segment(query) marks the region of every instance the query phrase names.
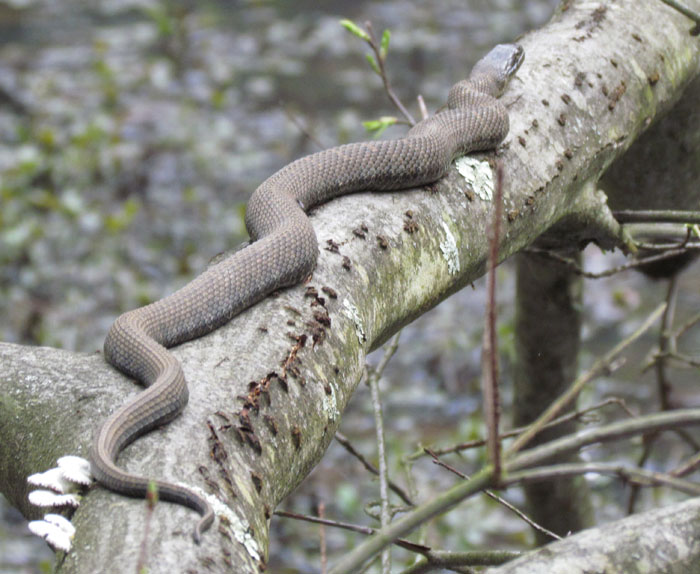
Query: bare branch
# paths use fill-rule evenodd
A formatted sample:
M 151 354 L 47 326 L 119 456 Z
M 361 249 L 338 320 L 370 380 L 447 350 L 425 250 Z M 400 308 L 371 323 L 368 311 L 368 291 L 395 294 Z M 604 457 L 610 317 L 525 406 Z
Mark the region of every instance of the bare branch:
M 496 181 L 493 208 L 492 222 L 489 240 L 489 254 L 487 276 L 487 298 L 482 353 L 482 390 L 484 410 L 487 432 L 487 446 L 489 462 L 493 466 L 495 479 L 497 483 L 501 473 L 501 444 L 499 438 L 500 403 L 499 386 L 498 359 L 498 345 L 496 329 L 496 269 L 498 262 L 498 247 L 500 239 L 501 220 L 503 211 L 503 165 L 498 161 L 496 168 Z
M 507 455 L 511 456 L 525 446 L 546 424 L 552 420 L 575 399 L 586 384 L 607 370 L 620 353 L 649 329 L 665 309 L 667 304 L 663 303 L 656 308 L 647 318 L 638 329 L 634 331 L 631 335 L 619 343 L 603 357 L 597 361 L 591 368 L 580 376 L 561 397 L 552 403 L 544 412 L 508 449 Z
M 543 427 L 543 430 L 551 428 L 574 420 L 585 423 L 593 422 L 597 419 L 586 416 L 593 412 L 611 404 L 617 405 L 630 417 L 638 416 L 630 410 L 625 403 L 624 399 L 616 397 L 611 397 L 587 408 L 570 412 L 555 419 Z M 459 452 L 473 448 L 484 446 L 486 443 L 486 439 L 475 439 L 454 446 L 441 449 L 430 449 L 429 453 L 427 449 L 423 448 L 408 457 L 413 460 L 421 457 L 426 454 L 432 454 L 441 455 Z M 517 436 L 527 430 L 527 425 L 503 432 L 500 436 L 501 440 Z
M 531 519 L 523 512 L 511 504 L 507 501 L 490 490 L 486 489 L 484 493 L 491 498 L 515 514 L 533 528 L 556 540 L 562 539 L 560 536 L 537 523 Z M 433 462 L 455 474 L 461 478 L 468 480 L 470 477 L 439 459 L 436 454 L 428 449 L 425 451 L 433 457 Z
M 379 475 L 379 470 L 360 453 L 356 450 L 347 437 L 340 432 L 336 432 L 335 436 L 335 440 L 345 448 L 351 455 L 355 456 L 366 469 L 371 473 L 377 476 Z M 406 493 L 404 489 L 390 480 L 388 484 L 392 491 L 393 491 L 407 504 L 413 506 L 413 502 L 410 496 Z
M 675 223 L 696 224 L 700 223 L 700 211 L 668 210 L 622 210 L 613 212 L 613 216 L 621 223 L 638 223 L 642 222 L 661 223 Z
M 650 471 L 645 469 L 629 467 L 621 464 L 601 463 L 565 463 L 556 465 L 535 468 L 535 469 L 517 472 L 508 475 L 505 481 L 507 485 L 511 485 L 575 476 L 590 473 L 614 475 L 627 482 L 642 486 L 666 486 L 693 496 L 700 496 L 700 484 L 677 478 L 668 474 Z
M 677 10 L 684 15 L 695 22 L 695 26 L 690 30 L 690 35 L 696 35 L 700 34 L 700 13 L 694 11 L 690 9 L 685 5 L 681 3 L 676 0 L 660 0 L 663 2 L 673 8 Z
M 612 423 L 595 428 L 587 429 L 578 432 L 543 444 L 524 451 L 508 462 L 507 467 L 510 472 L 540 464 L 556 456 L 575 451 L 592 444 L 615 441 L 642 434 L 667 430 L 674 430 L 688 426 L 700 425 L 700 408 L 694 409 L 681 409 L 660 413 L 645 415 L 629 420 Z

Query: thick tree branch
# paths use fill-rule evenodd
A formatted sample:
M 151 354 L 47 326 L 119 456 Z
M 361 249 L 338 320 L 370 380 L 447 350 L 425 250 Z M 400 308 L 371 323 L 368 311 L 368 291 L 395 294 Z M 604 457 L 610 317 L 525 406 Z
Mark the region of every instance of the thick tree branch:
M 502 566 L 486 570 L 486 574 L 549 574 L 553 572 L 605 572 L 609 574 L 676 573 L 688 573 L 700 571 L 700 555 L 696 542 L 700 537 L 700 499 L 696 498 L 686 502 L 634 515 L 601 527 L 586 530 L 523 556 Z
M 200 547 L 194 547 L 189 536 L 196 514 L 169 503 L 159 503 L 152 518 L 148 566 L 150 573 L 188 571 L 257 573 L 267 554 L 267 521 L 277 503 L 295 487 L 318 461 L 333 435 L 345 406 L 361 376 L 366 355 L 408 322 L 484 273 L 492 205 L 484 188 L 471 189 L 455 170 L 431 190 L 346 196 L 316 210 L 312 215 L 322 249 L 318 267 L 308 283 L 271 297 L 212 334 L 175 349 L 191 388 L 190 405 L 171 425 L 136 442 L 120 459 L 120 464 L 137 473 L 179 480 L 217 495 L 233 511 L 225 520 L 219 519 Z M 504 168 L 506 213 L 499 255 L 502 260 L 528 245 L 557 222 L 566 222 L 569 235 L 583 241 L 593 238 L 610 247 L 617 242 L 617 230 L 600 194 L 582 184 L 595 181 L 654 118 L 671 107 L 700 67 L 698 41 L 687 34 L 687 19 L 663 4 L 621 0 L 611 3 L 572 2 L 543 29 L 524 38 L 526 61 L 504 98 L 511 112 L 511 134 L 500 153 Z M 3 344 L 0 348 L 3 371 L 0 377 L 0 485 L 11 501 L 29 515 L 25 497 L 25 475 L 50 467 L 62 453 L 85 454 L 97 424 L 139 388 L 106 365 L 100 357 Z M 73 520 L 78 529 L 74 549 L 59 566 L 59 572 L 97 572 L 110 563 L 132 571 L 141 541 L 146 510 L 143 501 L 126 499 L 97 487 L 88 493 Z M 21 450 L 24 461 L 9 464 Z M 699 0 L 687 2 L 697 9 Z

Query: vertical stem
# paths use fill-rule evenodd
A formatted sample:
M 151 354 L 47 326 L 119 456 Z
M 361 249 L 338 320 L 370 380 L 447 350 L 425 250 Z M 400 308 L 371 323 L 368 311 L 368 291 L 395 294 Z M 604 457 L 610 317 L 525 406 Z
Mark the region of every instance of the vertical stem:
M 499 433 L 500 401 L 498 383 L 498 346 L 496 332 L 496 269 L 498 262 L 498 253 L 502 212 L 503 178 L 503 169 L 500 161 L 496 167 L 496 182 L 494 198 L 494 210 L 492 226 L 489 241 L 489 258 L 487 276 L 487 302 L 482 351 L 482 390 L 487 431 L 487 448 L 490 462 L 493 466 L 493 474 L 494 478 L 497 484 L 501 474 L 501 453 Z
M 659 356 L 655 364 L 660 404 L 662 410 L 669 410 L 671 407 L 670 400 L 671 384 L 667 377 L 666 371 L 667 359 L 666 354 L 675 351 L 675 340 L 673 332 L 673 326 L 678 290 L 678 284 L 677 275 L 673 275 L 670 280 L 667 295 L 667 306 L 662 317 L 662 323 L 659 338 Z
M 380 518 L 381 528 L 385 528 L 390 523 L 391 519 L 389 509 L 389 501 L 386 458 L 381 400 L 379 390 L 379 377 L 373 372 L 368 378 L 368 383 L 370 388 L 375 422 L 378 456 L 380 490 L 381 510 Z M 391 570 L 391 546 L 387 546 L 382 552 L 381 558 L 383 574 L 390 574 Z

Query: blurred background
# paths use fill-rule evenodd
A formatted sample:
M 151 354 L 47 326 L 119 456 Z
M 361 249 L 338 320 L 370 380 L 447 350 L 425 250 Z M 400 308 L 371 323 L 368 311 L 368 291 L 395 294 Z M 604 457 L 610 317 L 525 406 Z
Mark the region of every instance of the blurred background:
M 388 62 L 389 75 L 402 101 L 418 116 L 415 97 L 421 93 L 432 113 L 444 103 L 447 90 L 491 47 L 546 23 L 558 2 L 554 0 L 313 1 L 0 0 L 0 337 L 2 341 L 95 352 L 117 314 L 169 294 L 204 269 L 212 257 L 245 239 L 244 204 L 256 186 L 280 167 L 302 155 L 345 142 L 368 139 L 361 121 L 396 114 L 365 59 L 366 45 L 339 26 L 340 18 L 372 22 L 378 34 L 386 27 L 392 31 Z M 447 444 L 480 435 L 479 359 L 484 296 L 479 282 L 420 318 L 406 332 L 382 383 L 390 462 L 396 481 L 403 480 L 401 459 L 415 450 L 419 442 Z M 625 334 L 664 296 L 666 286 L 630 272 L 586 285 L 583 366 Z M 316 515 L 318 502 L 324 502 L 328 518 L 370 524 L 362 508 L 377 497 L 377 483 L 335 442 L 320 465 L 282 508 Z M 521 548 L 532 540 L 527 526 L 490 501 L 472 501 L 430 527 L 430 541 L 448 549 Z M 0 498 L 0 574 L 51 572 L 54 555 L 40 539 L 30 536 L 23 518 Z M 318 527 L 277 518 L 273 519 L 269 572 L 319 572 Z M 615 393 L 641 410 L 656 395 L 651 376 L 641 377 L 638 365 L 653 340 L 647 338 L 616 377 L 600 380 L 588 399 Z M 509 263 L 499 268 L 500 329 L 506 411 L 513 337 L 513 276 Z M 374 459 L 373 426 L 367 388 L 362 384 L 343 420 L 342 429 L 370 459 Z M 427 461 L 417 462 L 412 475 L 423 498 L 450 485 L 454 479 Z M 697 264 L 682 279 L 681 310 L 700 308 Z M 352 547 L 360 536 L 332 530 L 327 532 L 330 557 Z M 586 253 L 587 267 L 594 270 L 618 264 L 623 258 L 590 248 Z M 603 520 L 621 515 L 620 506 L 601 504 Z M 389 128 L 383 137 L 400 137 L 405 127 Z M 461 462 L 477 464 L 482 454 L 463 455 Z M 612 497 L 608 482 L 601 479 L 601 497 Z M 465 517 L 479 529 L 463 529 Z M 396 552 L 399 564 L 408 555 Z M 508 495 L 517 504 L 517 491 Z

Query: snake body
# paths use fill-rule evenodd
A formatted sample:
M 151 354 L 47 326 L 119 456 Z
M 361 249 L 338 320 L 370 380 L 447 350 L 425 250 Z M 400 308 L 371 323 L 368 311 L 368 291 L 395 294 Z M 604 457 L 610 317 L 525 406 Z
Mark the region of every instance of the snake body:
M 143 383 L 146 389 L 111 415 L 97 433 L 90 453 L 93 476 L 107 489 L 132 497 L 146 497 L 149 482 L 155 482 L 160 498 L 189 507 L 202 514 L 193 532 L 196 543 L 200 541 L 202 532 L 211 526 L 215 515 L 205 497 L 183 486 L 127 473 L 115 464 L 120 451 L 141 435 L 176 418 L 188 402 L 188 388 L 180 365 L 167 348 L 211 332 L 273 291 L 302 281 L 314 269 L 318 254 L 316 234 L 304 210 L 341 195 L 364 190 L 397 190 L 431 183 L 444 176 L 454 158 L 471 151 L 492 149 L 506 137 L 509 127 L 507 110 L 497 99 L 523 59 L 523 49 L 516 45 L 498 45 L 475 65 L 469 77 L 450 88 L 447 109 L 417 124 L 401 139 L 347 144 L 304 157 L 284 167 L 260 185 L 249 201 L 245 219 L 252 243 L 211 267 L 175 293 L 144 307 L 124 313 L 114 322 L 103 345 L 106 360 L 125 374 Z

